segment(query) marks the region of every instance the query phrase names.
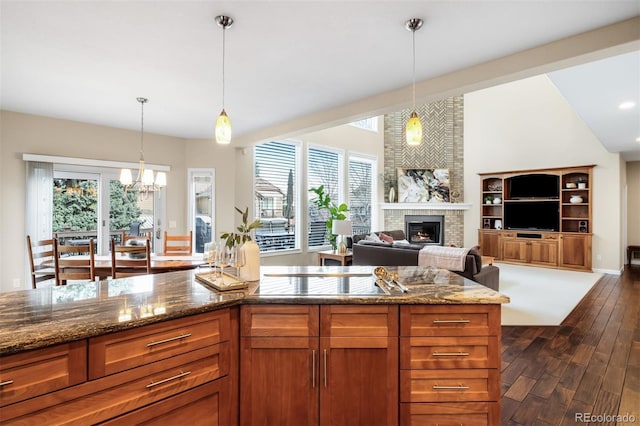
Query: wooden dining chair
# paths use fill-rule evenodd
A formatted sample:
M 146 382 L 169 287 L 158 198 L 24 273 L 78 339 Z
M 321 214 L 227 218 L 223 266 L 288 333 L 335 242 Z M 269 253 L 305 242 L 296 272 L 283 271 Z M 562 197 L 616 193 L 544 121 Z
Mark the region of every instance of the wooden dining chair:
M 189 231 L 189 235 L 168 235 L 166 231 L 164 233 L 164 247 L 163 251 L 165 255 L 190 255 L 192 252 L 192 231 Z
M 148 234 L 136 235 L 127 235 L 123 234 L 121 243 L 122 245 L 126 245 L 127 241 L 134 240 L 147 240 L 149 241 L 151 237 L 150 234 L 146 233 Z
M 90 239 L 88 244 L 84 245 L 62 245 L 58 239 L 54 237 L 54 245 L 55 273 L 56 285 L 63 285 L 67 283 L 67 280 L 76 280 L 93 281 L 95 277 L 94 239 Z
M 31 276 L 32 288 L 37 289 L 37 283 L 55 279 L 54 252 L 53 239 L 48 239 L 36 241 L 32 241 L 28 234 L 26 238 L 29 257 Z
M 148 238 L 144 240 L 144 245 L 117 245 L 114 239 L 111 239 L 111 273 L 112 279 L 138 275 L 151 274 L 151 257 L 150 242 Z

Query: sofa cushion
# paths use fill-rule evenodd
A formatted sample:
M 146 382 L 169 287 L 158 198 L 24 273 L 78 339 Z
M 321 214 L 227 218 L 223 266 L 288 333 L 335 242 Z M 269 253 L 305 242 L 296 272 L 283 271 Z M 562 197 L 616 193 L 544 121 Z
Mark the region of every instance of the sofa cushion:
M 385 247 L 389 247 L 392 245 L 383 241 L 375 241 L 363 239 L 357 242 L 358 245 L 365 245 L 374 246 Z
M 379 235 L 378 235 L 381 240 L 390 244 L 394 241 L 393 237 L 383 232 L 380 232 Z

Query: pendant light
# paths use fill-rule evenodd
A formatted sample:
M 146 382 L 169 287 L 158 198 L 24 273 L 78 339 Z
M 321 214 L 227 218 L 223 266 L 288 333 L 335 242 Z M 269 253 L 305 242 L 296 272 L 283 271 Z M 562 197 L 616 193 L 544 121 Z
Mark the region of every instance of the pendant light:
M 141 127 L 140 140 L 139 165 L 137 178 L 133 182 L 132 174 L 130 169 L 122 169 L 120 175 L 120 183 L 125 187 L 125 191 L 132 189 L 138 189 L 138 194 L 140 199 L 146 199 L 152 191 L 159 190 L 166 185 L 166 174 L 163 172 L 158 172 L 154 179 L 154 173 L 152 169 L 146 169 L 145 166 L 143 149 L 144 133 L 144 105 L 149 99 L 138 96 L 137 100 L 141 105 Z
M 423 20 L 419 18 L 413 18 L 406 21 L 405 25 L 406 29 L 412 32 L 413 65 L 413 110 L 407 123 L 406 130 L 406 141 L 408 145 L 415 146 L 420 145 L 422 141 L 422 125 L 416 111 L 415 90 L 415 32 L 422 28 L 423 24 Z
M 223 15 L 215 16 L 216 23 L 223 29 L 222 58 L 222 110 L 216 121 L 215 128 L 215 136 L 217 144 L 223 144 L 225 145 L 230 143 L 232 130 L 229 118 L 224 108 L 225 90 L 225 35 L 226 29 L 231 27 L 234 22 L 233 18 Z

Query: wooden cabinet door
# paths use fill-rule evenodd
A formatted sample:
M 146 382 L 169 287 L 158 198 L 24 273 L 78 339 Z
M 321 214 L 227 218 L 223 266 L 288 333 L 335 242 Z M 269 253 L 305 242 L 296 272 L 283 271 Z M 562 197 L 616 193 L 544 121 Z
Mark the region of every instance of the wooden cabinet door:
M 532 241 L 529 245 L 529 262 L 532 264 L 536 264 L 555 267 L 558 263 L 558 246 L 557 241 Z
M 591 270 L 592 265 L 591 258 L 591 236 L 587 234 L 562 234 L 560 242 L 560 257 L 559 266 L 574 269 L 580 269 Z
M 527 262 L 527 243 L 516 239 L 512 239 L 505 238 L 503 241 L 502 259 L 506 261 L 523 262 Z
M 478 243 L 480 247 L 481 254 L 485 256 L 491 256 L 500 259 L 500 231 L 489 231 L 479 230 L 479 236 Z
M 240 395 L 240 425 L 318 425 L 319 356 L 318 347 L 319 342 L 317 337 L 242 337 L 241 342 L 241 355 L 240 382 L 242 383 Z
M 399 315 L 397 306 L 331 305 L 333 306 L 321 306 L 320 353 L 320 425 L 390 425 L 398 423 L 398 353 Z
M 335 338 L 321 337 L 320 425 L 392 425 L 398 423 L 398 337 Z

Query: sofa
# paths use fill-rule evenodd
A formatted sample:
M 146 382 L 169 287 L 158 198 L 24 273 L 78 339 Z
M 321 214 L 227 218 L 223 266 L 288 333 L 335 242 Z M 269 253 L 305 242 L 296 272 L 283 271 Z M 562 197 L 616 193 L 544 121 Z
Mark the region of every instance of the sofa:
M 399 266 L 418 266 L 419 251 L 425 246 L 417 244 L 409 244 L 406 240 L 404 231 L 399 230 L 375 232 L 376 236 L 385 238 L 387 241 L 374 240 L 370 234 L 354 235 L 352 241 L 352 265 Z M 468 253 L 465 260 L 465 267 L 463 271 L 452 271 L 497 291 L 499 290 L 499 268 L 494 265 L 482 266 L 481 256 L 477 249 L 473 248 Z

